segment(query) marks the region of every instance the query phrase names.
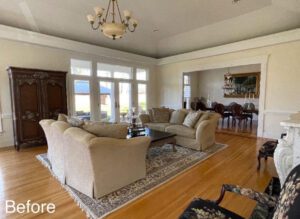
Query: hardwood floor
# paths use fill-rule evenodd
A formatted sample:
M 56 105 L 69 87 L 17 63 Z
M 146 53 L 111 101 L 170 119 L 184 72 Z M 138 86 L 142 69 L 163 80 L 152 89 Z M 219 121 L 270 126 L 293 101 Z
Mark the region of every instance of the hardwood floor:
M 234 135 L 245 137 L 256 138 L 257 136 L 257 132 L 258 124 L 257 120 L 253 120 L 252 128 L 250 125 L 250 121 L 248 121 L 247 125 L 243 124 L 239 128 L 238 125 L 234 126 L 233 127 L 232 122 L 230 118 L 229 127 L 228 126 L 227 119 L 225 120 L 223 124 L 221 118 L 218 125 L 217 133 L 229 134 Z
M 260 172 L 256 170 L 257 164 L 256 154 L 258 147 L 266 140 L 223 134 L 217 134 L 217 141 L 221 143 L 225 143 L 229 145 L 226 149 L 218 153 L 196 166 L 130 204 L 111 214 L 107 218 L 129 219 L 156 218 L 177 218 L 188 204 L 194 197 L 201 197 L 207 199 L 216 199 L 219 194 L 222 183 L 238 184 L 244 187 L 248 187 L 260 191 L 264 190 L 272 176 L 276 175 L 273 159 L 269 159 L 265 165 L 263 161 Z M 56 179 L 52 177 L 48 170 L 44 167 L 35 159 L 35 155 L 46 152 L 46 147 L 39 147 L 24 150 L 17 152 L 10 149 L 0 150 L 0 218 L 85 218 L 85 215 L 60 185 Z M 3 208 L 5 200 L 13 200 L 19 203 L 24 203 L 29 199 L 33 202 L 44 203 L 53 202 L 56 206 L 56 211 L 53 215 L 47 214 L 28 214 L 18 215 L 14 214 L 6 215 Z M 250 215 L 255 205 L 254 201 L 227 193 L 221 205 L 245 217 Z

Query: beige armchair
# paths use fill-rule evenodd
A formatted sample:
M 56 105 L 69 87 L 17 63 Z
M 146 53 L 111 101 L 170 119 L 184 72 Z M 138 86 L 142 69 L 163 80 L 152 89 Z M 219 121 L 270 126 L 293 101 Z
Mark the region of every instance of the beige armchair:
M 117 139 L 102 137 L 97 137 L 79 128 L 68 128 L 64 134 L 64 159 L 66 179 L 66 184 L 87 195 L 93 198 L 99 198 L 116 190 L 145 177 L 146 175 L 146 153 L 151 141 L 149 137 L 140 137 L 129 139 Z

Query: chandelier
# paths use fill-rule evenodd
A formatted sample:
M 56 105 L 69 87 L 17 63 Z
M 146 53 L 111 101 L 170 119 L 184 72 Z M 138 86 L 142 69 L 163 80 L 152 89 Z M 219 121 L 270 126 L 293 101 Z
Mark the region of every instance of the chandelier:
M 110 38 L 114 40 L 117 39 L 122 38 L 122 36 L 126 33 L 126 29 L 127 30 L 131 32 L 134 32 L 138 24 L 137 20 L 132 18 L 132 13 L 128 10 L 124 10 L 123 12 L 125 19 L 123 19 L 119 8 L 118 1 L 116 0 L 109 0 L 108 7 L 104 16 L 104 13 L 105 9 L 101 7 L 94 7 L 95 15 L 87 15 L 87 19 L 89 23 L 90 23 L 93 30 L 97 30 L 100 28 L 101 31 L 105 36 Z

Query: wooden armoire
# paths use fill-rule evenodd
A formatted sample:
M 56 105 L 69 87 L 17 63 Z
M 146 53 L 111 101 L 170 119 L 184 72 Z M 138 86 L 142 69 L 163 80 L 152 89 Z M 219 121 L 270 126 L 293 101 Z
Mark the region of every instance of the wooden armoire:
M 57 119 L 59 113 L 63 113 L 67 114 L 66 76 L 67 72 L 35 69 L 29 69 L 13 67 L 9 67 L 7 70 L 9 75 L 10 83 L 11 97 L 13 117 L 14 141 L 16 150 L 18 150 L 22 147 L 47 144 L 46 143 L 45 137 L 42 129 L 39 124 L 39 121 L 43 119 Z

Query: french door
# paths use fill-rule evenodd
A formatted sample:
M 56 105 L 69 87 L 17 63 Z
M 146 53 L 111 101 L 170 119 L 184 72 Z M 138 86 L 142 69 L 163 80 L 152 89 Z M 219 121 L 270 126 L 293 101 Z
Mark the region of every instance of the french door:
M 118 122 L 123 121 L 132 108 L 133 102 L 132 82 L 116 80 L 99 80 L 99 92 L 100 120 L 104 122 Z

